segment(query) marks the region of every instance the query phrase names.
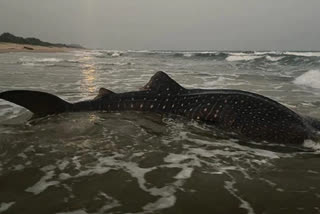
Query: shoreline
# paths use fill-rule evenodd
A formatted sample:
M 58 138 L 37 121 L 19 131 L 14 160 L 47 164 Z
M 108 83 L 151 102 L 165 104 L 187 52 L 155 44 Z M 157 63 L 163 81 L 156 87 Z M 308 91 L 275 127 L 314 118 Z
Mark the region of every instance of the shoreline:
M 40 46 L 24 44 L 8 43 L 0 42 L 0 53 L 20 52 L 42 53 L 49 53 L 62 52 L 66 52 L 78 50 L 82 50 L 83 49 L 76 48 L 58 47 L 52 47 Z

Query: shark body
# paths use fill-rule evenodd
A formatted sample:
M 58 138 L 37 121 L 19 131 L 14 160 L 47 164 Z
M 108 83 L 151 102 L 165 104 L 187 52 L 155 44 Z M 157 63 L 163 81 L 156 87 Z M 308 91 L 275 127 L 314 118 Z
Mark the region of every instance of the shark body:
M 306 139 L 315 139 L 316 132 L 320 130 L 320 122 L 316 119 L 302 116 L 281 104 L 271 99 L 261 95 L 249 92 L 239 90 L 219 89 L 208 90 L 204 89 L 185 89 L 163 72 L 157 72 L 145 86 L 139 91 L 120 93 L 115 93 L 107 89 L 101 88 L 97 97 L 91 100 L 83 101 L 72 104 L 59 98 L 54 95 L 43 92 L 22 90 L 8 91 L 0 93 L 0 98 L 4 99 L 27 108 L 36 115 L 46 115 L 67 112 L 94 111 L 116 112 L 125 111 L 133 111 L 152 112 L 169 115 L 178 115 L 211 124 L 222 130 L 235 133 L 250 140 L 259 141 L 266 141 L 274 143 L 291 144 L 301 144 Z

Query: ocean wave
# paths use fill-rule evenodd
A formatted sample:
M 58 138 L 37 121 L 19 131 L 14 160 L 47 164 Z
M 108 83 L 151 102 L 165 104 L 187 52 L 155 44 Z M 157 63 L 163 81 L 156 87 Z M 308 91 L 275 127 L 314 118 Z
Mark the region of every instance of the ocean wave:
M 240 52 L 232 51 L 184 51 L 162 50 L 129 50 L 125 51 L 117 50 L 95 50 L 93 51 L 87 53 L 89 53 L 99 55 L 107 54 L 108 55 L 118 54 L 122 55 L 127 53 L 132 54 L 148 54 L 152 55 L 156 54 L 165 55 L 173 55 L 189 57 L 192 56 L 215 56 L 220 54 L 224 54 L 238 56 L 254 55 L 255 56 L 268 56 L 266 55 L 275 56 L 291 55 L 293 56 L 314 57 L 320 57 L 320 52 L 316 52 L 308 51 L 310 52 L 296 51 L 238 51 Z
M 285 56 L 277 56 L 279 57 L 271 56 L 267 55 L 265 58 L 269 61 L 275 62 L 278 61 L 282 60 Z
M 105 51 L 97 50 L 86 50 L 84 51 L 75 51 L 75 56 L 78 57 L 89 57 L 93 56 L 95 57 L 99 57 L 104 55 L 103 51 L 104 52 Z
M 225 59 L 230 62 L 237 61 L 249 61 L 254 60 L 260 58 L 264 57 L 263 56 L 251 55 L 233 55 L 233 54 L 229 56 Z
M 115 52 L 110 55 L 113 57 L 118 57 L 122 55 L 123 54 L 119 52 Z
M 296 78 L 293 82 L 298 85 L 302 85 L 314 88 L 320 89 L 320 71 L 318 70 L 310 70 Z
M 134 54 L 153 55 L 163 55 L 168 56 L 183 57 L 187 58 L 198 57 L 214 57 L 221 56 L 225 56 L 227 55 L 223 52 L 211 51 L 150 51 L 146 50 L 138 51 L 129 50 L 128 53 Z
M 256 55 L 280 55 L 283 53 L 276 51 L 267 51 L 263 52 L 255 51 L 256 52 L 252 52 Z
M 96 63 L 97 65 L 110 66 L 124 66 L 133 65 L 136 63 L 130 62 L 100 62 Z
M 181 55 L 185 57 L 216 57 L 220 55 L 221 54 L 223 53 L 213 52 L 205 51 L 203 52 L 184 52 L 178 53 Z
M 231 62 L 243 61 L 244 63 L 249 61 L 253 61 L 259 59 L 264 60 L 270 63 L 278 62 L 291 63 L 313 63 L 314 57 L 320 57 L 320 52 L 311 52 L 275 51 L 241 51 L 237 52 L 229 51 L 181 51 L 159 50 L 130 50 L 126 51 L 114 50 L 95 50 L 97 51 L 85 52 L 91 56 L 99 58 L 117 57 L 126 56 L 155 56 L 159 55 L 167 57 L 178 57 L 186 59 L 196 59 L 221 60 L 225 60 Z
M 78 60 L 66 60 L 66 62 L 71 63 L 80 63 L 80 61 Z
M 193 55 L 193 53 L 188 52 L 183 54 L 185 57 L 192 57 Z
M 280 61 L 286 58 L 291 61 L 290 57 L 299 57 L 316 56 L 316 53 L 311 53 L 313 54 L 301 52 L 301 55 L 298 55 L 298 53 L 285 52 L 273 51 L 259 52 L 247 51 L 239 52 L 217 51 L 130 51 L 127 53 L 135 54 L 135 53 L 139 54 L 148 55 L 159 55 L 179 57 L 191 59 L 193 58 L 198 59 L 204 58 L 208 58 L 216 60 L 225 60 L 230 62 L 239 61 L 250 61 L 258 59 L 264 59 L 270 62 Z
M 38 63 L 55 62 L 59 62 L 64 61 L 63 59 L 59 58 L 44 58 L 28 57 L 23 57 L 19 59 L 19 62 L 26 63 L 35 63 L 33 62 L 37 63 L 38 61 Z
M 111 57 L 109 56 L 114 57 L 118 57 L 123 56 L 126 52 L 127 51 L 113 50 L 105 50 L 98 52 L 102 54 L 100 56 L 104 57 L 108 56 Z
M 26 66 L 51 66 L 55 65 L 55 63 L 63 62 L 64 60 L 60 58 L 44 58 L 28 57 L 24 56 L 19 59 L 17 63 Z
M 27 57 L 21 57 L 18 61 L 17 63 L 26 66 L 56 66 L 69 67 L 71 66 L 66 64 L 76 64 L 82 62 L 76 59 L 69 59 L 53 58 L 55 57 L 49 58 L 45 58 Z M 64 65 L 62 64 L 63 62 L 64 64 Z
M 216 58 L 220 56 L 225 56 L 224 53 L 215 52 L 211 52 L 205 51 L 207 52 L 198 52 L 184 53 L 184 56 L 199 57 L 209 57 Z
M 38 64 L 34 63 L 28 62 L 25 62 L 21 63 L 22 65 L 27 66 L 35 66 Z
M 320 52 L 283 52 L 283 54 L 288 55 L 296 56 L 311 57 L 320 57 Z

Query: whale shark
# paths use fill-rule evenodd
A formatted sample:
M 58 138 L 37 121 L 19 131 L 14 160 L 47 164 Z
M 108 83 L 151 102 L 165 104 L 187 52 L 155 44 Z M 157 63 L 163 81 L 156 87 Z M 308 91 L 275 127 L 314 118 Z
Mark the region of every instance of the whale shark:
M 161 70 L 151 77 L 150 81 L 138 91 L 119 93 L 103 88 L 100 89 L 98 95 L 93 99 L 74 103 L 70 103 L 54 95 L 45 92 L 25 90 L 17 90 L 7 91 L 0 93 L 0 98 L 24 107 L 30 111 L 35 115 L 42 116 L 67 112 L 96 111 L 112 112 L 131 111 L 152 112 L 164 115 L 176 115 L 185 117 L 192 120 L 201 121 L 214 126 L 221 130 L 236 134 L 249 140 L 285 144 L 301 144 L 307 139 L 316 139 L 317 135 L 320 130 L 320 121 L 317 119 L 300 115 L 287 107 L 267 97 L 247 91 L 227 89 L 187 89 L 183 87 Z

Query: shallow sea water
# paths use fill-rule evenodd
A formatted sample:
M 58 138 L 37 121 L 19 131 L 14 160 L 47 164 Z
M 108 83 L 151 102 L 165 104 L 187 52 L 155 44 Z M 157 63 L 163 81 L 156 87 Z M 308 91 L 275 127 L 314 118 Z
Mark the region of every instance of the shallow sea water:
M 155 114 L 134 112 L 112 113 L 97 112 L 60 114 L 30 121 L 31 113 L 16 105 L 0 100 L 0 213 L 52 213 L 63 214 L 112 213 L 226 213 L 265 213 L 320 213 L 320 142 L 307 141 L 298 147 L 241 141 L 210 126 L 181 118 L 175 120 Z M 246 90 L 262 94 L 278 101 L 299 113 L 320 118 L 320 53 L 316 52 L 184 52 L 162 51 L 116 51 L 97 50 L 66 53 L 12 53 L 0 54 L 0 91 L 19 89 L 39 90 L 52 93 L 71 102 L 94 98 L 101 86 L 116 92 L 136 91 L 145 84 L 156 71 L 164 71 L 186 88 L 222 88 Z

